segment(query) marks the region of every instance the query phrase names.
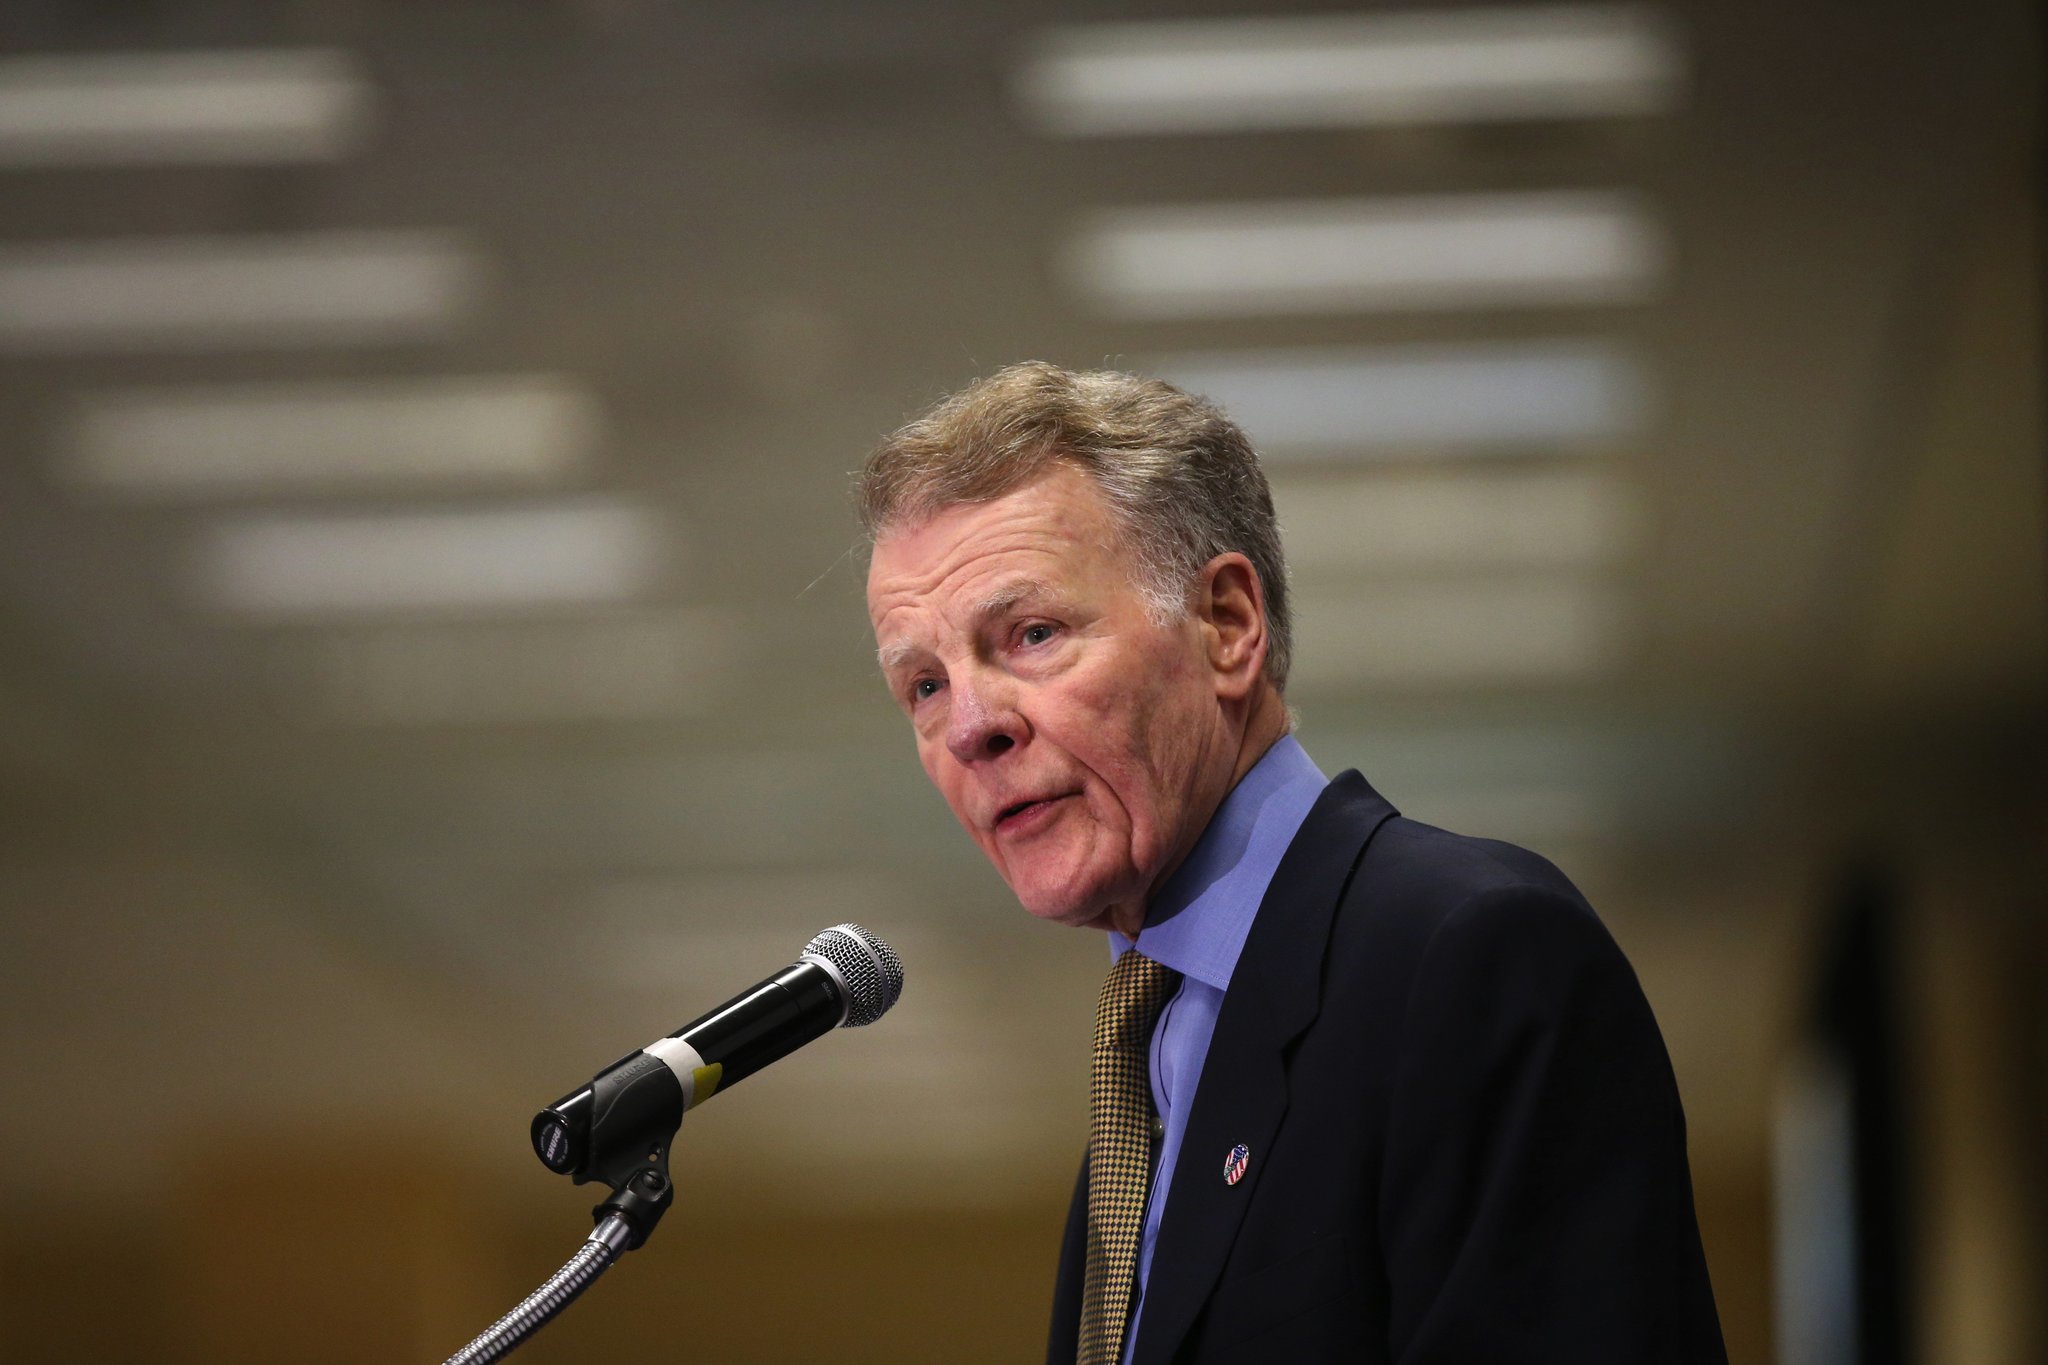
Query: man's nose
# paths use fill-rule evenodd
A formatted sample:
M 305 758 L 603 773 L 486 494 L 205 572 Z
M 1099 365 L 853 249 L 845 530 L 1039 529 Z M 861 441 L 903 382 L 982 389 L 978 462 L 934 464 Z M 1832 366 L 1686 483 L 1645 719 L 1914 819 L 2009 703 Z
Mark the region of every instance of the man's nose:
M 1014 701 L 1005 689 L 987 687 L 970 680 L 955 679 L 950 685 L 952 691 L 946 739 L 949 750 L 958 762 L 969 764 L 997 757 L 1015 747 L 1024 737 L 1025 727 Z

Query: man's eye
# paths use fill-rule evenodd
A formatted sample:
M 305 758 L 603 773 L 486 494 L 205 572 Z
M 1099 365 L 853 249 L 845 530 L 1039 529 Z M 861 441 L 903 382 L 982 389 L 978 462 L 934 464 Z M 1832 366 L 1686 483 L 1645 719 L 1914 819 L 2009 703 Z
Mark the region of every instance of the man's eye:
M 929 678 L 921 678 L 912 684 L 911 693 L 913 700 L 920 701 L 927 699 L 938 691 L 940 685 L 937 679 Z
M 1020 636 L 1022 643 L 1029 645 L 1043 644 L 1051 639 L 1055 633 L 1055 628 L 1048 624 L 1039 623 L 1028 626 L 1022 632 Z

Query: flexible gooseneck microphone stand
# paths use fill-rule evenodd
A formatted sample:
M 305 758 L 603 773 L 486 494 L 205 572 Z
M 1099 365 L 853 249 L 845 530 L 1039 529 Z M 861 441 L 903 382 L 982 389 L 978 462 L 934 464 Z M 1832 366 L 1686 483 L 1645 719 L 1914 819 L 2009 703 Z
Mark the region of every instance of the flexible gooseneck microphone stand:
M 630 1232 L 622 1219 L 613 1216 L 600 1223 L 574 1257 L 536 1291 L 447 1361 L 445 1365 L 481 1365 L 501 1359 L 572 1302 L 612 1264 L 623 1251 Z
M 592 1210 L 598 1223 L 574 1256 L 534 1292 L 448 1360 L 444 1365 L 482 1365 L 502 1359 L 560 1313 L 626 1252 L 642 1245 L 673 1199 L 673 1187 L 666 1170 L 667 1143 L 663 1143 L 651 1159 L 617 1185 L 612 1196 Z

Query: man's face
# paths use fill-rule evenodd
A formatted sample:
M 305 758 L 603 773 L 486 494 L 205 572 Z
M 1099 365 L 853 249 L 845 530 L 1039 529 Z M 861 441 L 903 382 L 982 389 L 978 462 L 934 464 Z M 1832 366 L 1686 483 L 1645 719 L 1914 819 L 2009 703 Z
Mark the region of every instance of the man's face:
M 1073 925 L 1111 924 L 1134 932 L 1149 894 L 1189 851 L 1229 779 L 1234 753 L 1197 620 L 1154 624 L 1110 513 L 1084 474 L 1057 464 L 1052 472 L 997 500 L 952 508 L 876 544 L 868 581 L 868 604 L 888 685 L 914 725 L 921 762 L 952 810 L 1031 914 Z

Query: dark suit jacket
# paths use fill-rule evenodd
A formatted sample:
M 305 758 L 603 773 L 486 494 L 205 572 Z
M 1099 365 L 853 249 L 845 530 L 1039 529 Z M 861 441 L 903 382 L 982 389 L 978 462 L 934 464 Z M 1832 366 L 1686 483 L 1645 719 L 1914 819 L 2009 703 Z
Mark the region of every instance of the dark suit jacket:
M 1546 860 L 1510 845 L 1458 836 L 1403 818 L 1353 771 L 1324 791 L 1279 865 L 1226 992 L 1168 1194 L 1140 1321 L 1134 1362 L 1399 1362 L 1403 1365 L 1589 1364 L 1726 1362 L 1693 1208 L 1680 1099 L 1658 1029 L 1630 966 L 1577 890 Z M 1085 1253 L 1085 1164 L 1062 1248 L 1048 1361 L 1074 1361 Z M 1223 1179 L 1226 1153 L 1245 1144 L 1250 1166 L 1234 1187 Z

